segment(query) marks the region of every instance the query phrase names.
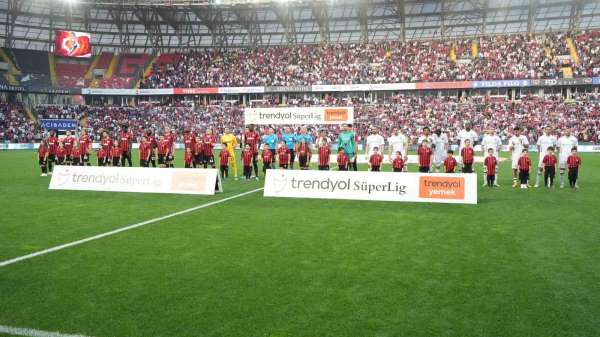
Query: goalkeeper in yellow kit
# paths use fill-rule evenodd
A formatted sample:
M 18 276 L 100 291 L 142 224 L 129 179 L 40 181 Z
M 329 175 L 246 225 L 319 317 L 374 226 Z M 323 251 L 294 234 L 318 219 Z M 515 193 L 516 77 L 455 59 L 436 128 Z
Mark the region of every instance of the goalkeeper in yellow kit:
M 225 147 L 225 148 L 230 155 L 229 157 L 230 167 L 232 168 L 235 180 L 238 180 L 237 167 L 237 161 L 235 155 L 235 149 L 238 143 L 236 136 L 231 133 L 229 128 L 224 128 L 224 132 L 221 138 L 221 142 Z

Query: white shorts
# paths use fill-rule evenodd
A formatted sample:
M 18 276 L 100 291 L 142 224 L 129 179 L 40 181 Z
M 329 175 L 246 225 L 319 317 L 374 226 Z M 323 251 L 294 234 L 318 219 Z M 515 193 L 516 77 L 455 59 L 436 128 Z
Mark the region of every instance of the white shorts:
M 520 156 L 520 155 L 516 156 L 512 156 L 512 169 L 518 169 L 518 163 Z
M 540 153 L 540 157 L 538 163 L 538 168 L 544 168 L 545 164 L 544 166 L 543 159 L 543 155 L 542 157 Z
M 567 167 L 567 160 L 568 156 L 559 156 L 559 168 L 562 169 L 566 169 Z
M 445 153 L 434 153 L 433 159 L 433 163 L 435 166 L 439 166 L 443 164 L 443 163 L 447 157 L 447 154 Z

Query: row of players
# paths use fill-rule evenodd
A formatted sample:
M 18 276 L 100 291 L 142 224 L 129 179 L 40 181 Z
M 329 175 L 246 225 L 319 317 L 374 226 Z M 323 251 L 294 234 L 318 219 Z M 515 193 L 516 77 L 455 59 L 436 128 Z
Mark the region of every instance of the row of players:
M 284 133 L 281 142 L 271 129 L 263 138 L 250 127 L 244 133 L 242 157 L 244 177 L 250 180 L 253 168 L 256 180 L 258 178 L 258 158 L 263 163 L 263 171 L 274 167 L 277 160 L 281 169 L 293 168 L 296 153 L 301 169 L 308 169 L 312 154 L 312 137 L 303 129 L 299 135 L 294 135 L 300 142 L 289 148 L 289 136 Z M 47 142 L 42 142 L 38 151 L 42 175 L 46 175 L 48 162 L 56 161 L 57 164 L 89 165 L 89 139 L 84 130 L 78 142 L 69 133 L 59 142 L 52 133 Z M 446 172 L 453 173 L 458 165 L 445 135 L 438 129 L 433 135 L 428 128 L 424 128 L 417 151 L 420 172 L 439 172 L 442 164 Z M 147 167 L 151 165 L 156 166 L 154 148 L 158 156 L 159 167 L 173 167 L 174 138 L 168 129 L 157 143 L 150 133 L 142 138 L 139 148 L 140 166 Z M 200 137 L 195 137 L 187 131 L 184 138 L 185 148 L 184 167 L 215 167 L 213 149 L 216 139 L 210 131 Z M 126 159 L 131 167 L 131 135 L 124 126 L 118 141 L 113 141 L 104 133 L 97 155 L 99 166 L 116 166 L 125 165 Z M 562 148 L 571 144 L 570 152 L 577 147 L 576 139 L 567 133 L 558 140 L 551 136 L 548 128 L 538 142 L 539 149 L 546 148 L 550 152 L 540 156 L 540 161 L 536 186 L 539 186 L 539 177 L 543 172 L 546 186 L 552 186 L 555 173 L 555 165 L 549 165 L 555 157 L 553 148 L 560 143 Z M 497 186 L 498 153 L 502 144 L 491 128 L 482 139 L 482 147 L 486 150 L 484 164 L 484 185 Z M 513 187 L 517 187 L 516 180 L 518 176 L 523 188 L 523 176 L 526 172 L 529 179 L 529 167 L 525 167 L 521 159 L 527 154 L 528 139 L 520 134 L 520 128 L 515 128 L 508 145 L 513 157 L 514 182 Z M 408 140 L 396 129 L 388 140 L 390 160 L 394 171 L 401 172 L 406 170 Z M 219 153 L 221 174 L 224 179 L 229 175 L 229 166 L 236 163 L 234 150 L 238 140 L 227 130 L 220 139 L 225 148 Z M 385 157 L 380 151 L 385 143 L 380 141 L 376 129 L 367 139 L 366 147 L 367 159 L 371 171 L 379 171 Z M 466 133 L 472 133 L 468 125 L 461 134 L 460 162 L 464 173 L 472 173 L 475 152 L 472 146 L 472 139 Z M 354 147 L 339 141 L 340 151 L 337 157 L 338 166 L 340 170 L 356 169 L 356 154 Z M 328 171 L 331 141 L 323 132 L 316 141 L 319 169 Z M 564 156 L 564 166 L 561 164 L 561 187 L 564 187 L 564 172 L 568 166 L 570 183 L 577 178 L 577 170 L 582 160 L 574 152 L 565 157 L 561 149 L 561 162 Z M 262 154 L 258 157 L 259 138 L 262 142 Z M 234 174 L 237 180 L 237 167 L 233 166 Z M 50 143 L 59 145 L 52 151 Z M 351 132 L 351 125 L 347 125 L 346 131 Z M 571 155 L 577 158 L 568 163 Z

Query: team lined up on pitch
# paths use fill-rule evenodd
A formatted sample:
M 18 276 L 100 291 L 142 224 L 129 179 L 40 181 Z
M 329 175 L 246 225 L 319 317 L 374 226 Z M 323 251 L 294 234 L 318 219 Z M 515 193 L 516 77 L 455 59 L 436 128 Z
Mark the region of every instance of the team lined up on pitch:
M 259 179 L 259 163 L 262 163 L 263 174 L 268 169 L 293 169 L 297 158 L 299 170 L 308 170 L 315 150 L 319 170 L 357 171 L 358 150 L 356 137 L 352 124 L 346 124 L 335 143 L 329 138 L 326 130 L 321 130 L 315 140 L 304 126 L 297 133 L 287 126 L 279 136 L 272 127 L 262 136 L 251 126 L 247 127 L 240 140 L 226 128 L 218 140 L 210 129 L 198 135 L 186 130 L 183 140 L 185 152 L 183 160 L 185 168 L 211 167 L 216 169 L 217 163 L 214 156 L 215 145 L 222 144 L 218 161 L 221 178 L 227 179 L 232 168 L 234 179 L 238 180 L 236 150 L 241 142 L 241 160 L 243 168 L 243 176 L 246 180 Z M 448 136 L 439 129 L 432 133 L 429 127 L 424 127 L 417 141 L 417 164 L 419 172 L 474 173 L 475 155 L 474 145 L 480 138 L 468 124 L 459 133 L 458 156 L 454 156 Z M 540 153 L 535 187 L 539 187 L 542 175 L 546 187 L 553 187 L 558 163 L 560 178 L 560 188 L 564 187 L 564 175 L 568 173 L 569 187 L 578 189 L 577 180 L 581 159 L 577 152 L 578 140 L 566 129 L 559 138 L 552 135 L 550 129 L 546 128 L 543 135 L 538 139 L 537 144 Z M 83 128 L 78 138 L 68 132 L 60 140 L 55 131 L 51 131 L 48 138 L 41 142 L 38 151 L 38 158 L 43 177 L 52 170 L 53 165 L 90 165 L 91 140 Z M 387 142 L 387 156 L 394 172 L 408 172 L 408 152 L 411 145 L 408 137 L 395 127 L 387 141 L 373 128 L 365 143 L 365 160 L 371 172 L 381 171 L 385 159 Z M 156 136 L 150 131 L 141 137 L 138 148 L 141 167 L 157 167 L 157 160 L 159 167 L 174 167 L 175 133 L 166 127 L 162 135 Z M 111 138 L 107 132 L 103 132 L 96 155 L 98 166 L 132 166 L 132 155 L 133 135 L 124 124 L 115 140 Z M 508 143 L 513 171 L 513 187 L 528 188 L 532 163 L 528 153 L 529 141 L 516 126 Z M 499 154 L 503 144 L 494 130 L 490 128 L 480 140 L 482 150 L 484 186 L 498 186 Z M 337 145 L 336 167 L 330 167 L 332 145 Z

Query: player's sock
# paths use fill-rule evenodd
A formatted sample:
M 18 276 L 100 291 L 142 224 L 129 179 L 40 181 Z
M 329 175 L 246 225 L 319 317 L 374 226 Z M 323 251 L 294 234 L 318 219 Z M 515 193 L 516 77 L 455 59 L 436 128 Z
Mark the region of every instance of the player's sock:
M 539 186 L 540 176 L 541 178 L 541 174 L 538 170 L 538 173 L 536 177 L 536 181 L 535 185 L 536 187 Z

